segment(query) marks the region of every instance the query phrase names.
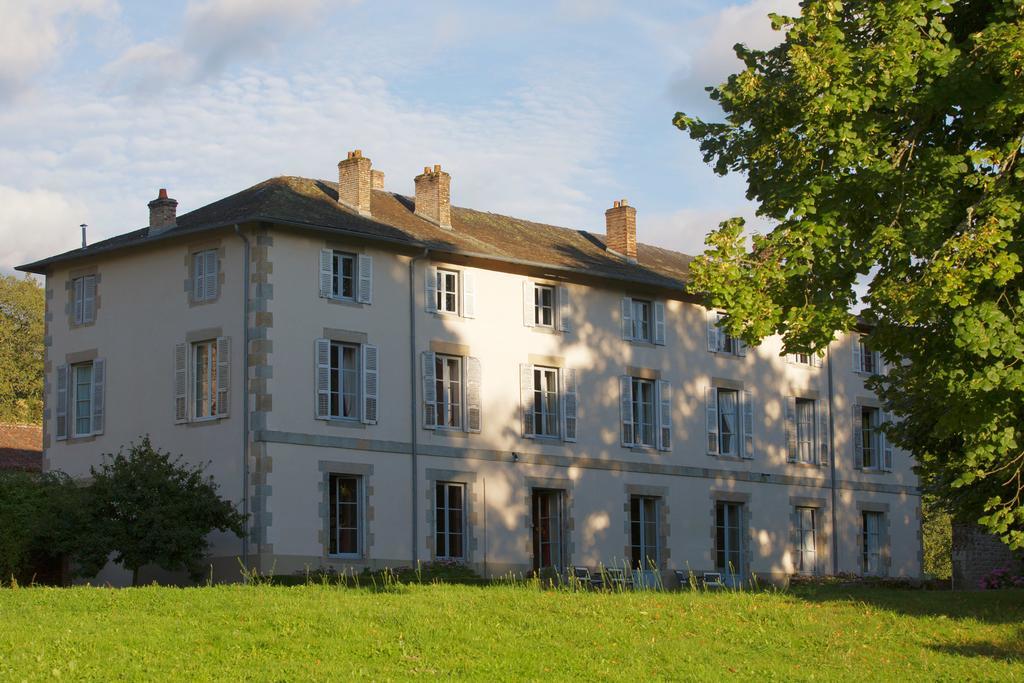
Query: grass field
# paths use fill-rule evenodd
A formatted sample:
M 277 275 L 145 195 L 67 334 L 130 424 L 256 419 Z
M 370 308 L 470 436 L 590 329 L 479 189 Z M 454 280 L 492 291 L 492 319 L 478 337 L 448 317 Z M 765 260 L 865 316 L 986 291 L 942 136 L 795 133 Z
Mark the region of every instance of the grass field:
M 1024 590 L 972 594 L 871 589 L 804 589 L 799 592 L 726 593 L 577 593 L 512 586 L 479 587 L 430 585 L 397 586 L 386 592 L 315 585 L 293 587 L 240 585 L 188 589 L 0 588 L 0 680 L 225 679 L 233 680 L 394 679 L 443 676 L 492 680 L 554 679 L 803 679 L 1024 680 Z

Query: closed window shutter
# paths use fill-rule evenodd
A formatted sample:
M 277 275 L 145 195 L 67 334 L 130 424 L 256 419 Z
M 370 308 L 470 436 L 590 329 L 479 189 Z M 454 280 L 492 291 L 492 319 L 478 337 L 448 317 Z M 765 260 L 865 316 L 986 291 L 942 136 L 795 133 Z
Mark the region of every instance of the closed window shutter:
M 425 310 L 428 312 L 437 312 L 437 267 L 428 265 L 425 269 Z
M 632 378 L 627 375 L 619 377 L 620 391 L 621 442 L 625 446 L 633 446 L 635 442 L 634 427 L 632 412 Z
M 828 415 L 825 406 L 824 401 L 818 399 L 815 403 L 815 408 L 818 419 L 818 429 L 819 453 L 818 464 L 824 466 L 829 464 L 829 432 Z
M 571 315 L 570 294 L 567 286 L 560 286 L 557 288 L 558 304 L 558 326 L 560 331 L 564 333 L 571 333 Z
M 217 250 L 208 250 L 206 254 L 205 283 L 205 299 L 212 300 L 218 297 L 218 279 L 219 263 Z
M 83 324 L 84 300 L 84 278 L 78 278 L 73 281 L 73 292 L 72 296 L 73 316 L 75 324 Z
M 711 455 L 717 455 L 719 451 L 718 426 L 717 393 L 715 387 L 705 387 L 706 414 L 707 444 L 707 453 Z
M 379 390 L 379 366 L 378 349 L 377 345 L 363 344 L 362 349 L 362 382 L 363 410 L 361 418 L 364 424 L 377 424 L 378 420 Z
M 657 345 L 666 345 L 666 339 L 665 306 L 664 302 L 654 302 L 654 316 L 655 320 L 654 333 L 654 343 Z
M 83 291 L 84 289 L 82 323 L 90 323 L 94 321 L 95 317 L 96 281 L 95 276 L 87 276 L 82 278 L 84 282 Z
M 811 357 L 812 367 L 821 368 L 823 363 L 823 356 L 819 353 L 812 353 Z
M 434 429 L 437 423 L 436 408 L 437 394 L 436 396 L 435 361 L 435 353 L 427 351 L 422 353 L 422 381 L 423 403 L 424 427 L 428 429 Z
M 105 414 L 104 415 L 105 392 L 105 359 L 96 359 L 93 361 L 92 408 L 92 434 L 102 434 L 104 430 Z
M 188 386 L 187 377 L 187 344 L 176 344 L 174 352 L 174 387 L 175 409 L 175 423 L 182 423 L 187 421 L 187 390 Z
M 533 282 L 529 281 L 523 281 L 523 324 L 527 327 L 533 327 L 536 325 L 535 300 L 535 286 Z
M 201 301 L 205 299 L 205 285 L 206 281 L 205 274 L 205 261 L 203 257 L 203 253 L 200 252 L 193 255 L 193 298 L 197 301 Z
M 861 429 L 861 407 L 858 405 L 853 405 L 853 418 L 852 422 L 853 428 L 853 444 L 854 466 L 857 469 L 863 469 L 863 433 Z
M 320 297 L 325 298 L 331 298 L 333 295 L 333 251 L 329 249 L 323 249 L 320 251 L 319 264 L 319 287 Z
M 736 355 L 740 357 L 745 357 L 747 353 L 747 344 L 740 339 L 736 338 L 734 347 L 736 350 Z
M 216 341 L 217 355 L 217 416 L 228 416 L 230 407 L 230 382 L 231 378 L 230 365 L 231 350 L 229 337 L 218 337 Z
M 534 396 L 533 373 L 533 366 L 529 364 L 520 364 L 521 413 L 521 417 L 523 436 L 531 439 L 534 435 L 532 413 L 533 415 Z
M 796 417 L 796 397 L 785 397 L 785 421 L 787 452 L 787 462 L 797 462 L 798 458 L 797 430 Z
M 881 425 L 878 431 L 879 435 L 880 450 L 883 455 L 883 467 L 884 471 L 891 472 L 893 469 L 893 448 L 891 443 L 882 430 Z M 881 412 L 880 415 L 882 425 L 888 424 L 891 420 L 891 413 L 887 412 Z
M 475 318 L 476 304 L 476 282 L 475 271 L 468 269 L 462 272 L 461 276 L 463 287 L 463 298 L 462 315 L 466 318 Z
M 754 411 L 753 400 L 751 391 L 742 391 L 743 403 L 743 457 L 749 459 L 754 458 Z
M 633 310 L 632 299 L 629 297 L 623 297 L 621 304 L 622 334 L 623 340 L 633 340 L 633 320 L 632 316 Z
M 578 409 L 577 388 L 577 378 L 576 369 L 562 369 L 561 374 L 563 387 L 562 391 L 563 397 L 563 439 L 567 442 L 575 442 L 577 438 L 577 413 Z
M 373 261 L 371 255 L 361 254 L 358 257 L 358 302 L 366 304 L 372 304 L 372 298 Z
M 321 419 L 328 419 L 330 415 L 330 340 L 325 338 L 315 339 L 314 353 L 316 385 L 316 418 Z
M 853 337 L 853 370 L 858 373 L 863 372 L 862 348 L 860 342 L 859 337 Z
M 720 349 L 719 329 L 717 325 L 718 319 L 718 313 L 713 310 L 707 310 L 706 315 L 707 343 L 708 352 L 717 353 Z
M 670 451 L 672 447 L 671 400 L 671 384 L 667 381 L 658 381 L 657 385 L 659 410 L 658 418 L 659 438 L 658 449 L 666 451 Z
M 56 401 L 56 440 L 64 440 L 67 438 L 68 426 L 67 421 L 69 392 L 68 391 L 68 381 L 69 367 L 66 365 L 61 365 L 57 367 L 56 382 L 57 387 L 56 392 L 57 396 Z
M 466 357 L 466 402 L 467 416 L 466 423 L 468 432 L 477 433 L 481 431 L 482 423 L 482 368 L 480 360 L 475 357 Z

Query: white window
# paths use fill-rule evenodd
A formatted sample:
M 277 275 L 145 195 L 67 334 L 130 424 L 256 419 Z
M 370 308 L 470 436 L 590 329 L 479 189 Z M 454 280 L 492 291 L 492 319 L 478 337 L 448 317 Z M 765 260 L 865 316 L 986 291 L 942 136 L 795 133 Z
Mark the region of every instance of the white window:
M 93 368 L 92 363 L 84 363 L 73 366 L 73 393 L 74 427 L 73 432 L 75 436 L 84 436 L 92 434 L 92 374 Z
M 564 286 L 559 286 L 537 283 L 527 280 L 523 284 L 523 322 L 525 326 L 565 332 L 570 332 L 569 290 Z
M 719 325 L 725 314 L 714 310 L 707 310 L 707 346 L 709 352 L 740 356 L 746 356 L 746 344 L 741 340 L 726 333 Z
M 815 449 L 815 400 L 799 398 L 796 401 L 796 428 L 797 450 L 797 461 L 805 463 L 811 463 L 815 461 L 814 455 Z
M 716 541 L 715 545 L 716 555 L 716 569 L 724 574 L 730 585 L 734 585 L 743 579 L 745 571 L 743 560 L 743 504 L 738 502 L 716 501 Z
M 787 355 L 787 361 L 792 364 L 800 365 L 810 367 L 821 367 L 822 363 L 822 357 L 816 353 L 794 353 Z
M 356 557 L 361 555 L 362 524 L 361 477 L 347 474 L 331 474 L 329 478 L 329 554 L 333 556 Z
M 359 420 L 366 424 L 377 424 L 378 388 L 378 348 L 373 345 L 338 341 L 322 338 L 315 341 L 316 375 L 316 419 L 335 420 Z
M 747 458 L 754 458 L 754 435 L 753 400 L 751 392 L 721 387 L 708 387 L 706 393 L 707 453 L 714 455 L 737 456 Z
M 372 256 L 364 254 L 357 254 L 324 248 L 320 253 L 320 271 L 319 278 L 320 296 L 324 298 L 356 302 L 368 304 L 372 302 Z
M 470 432 L 479 432 L 481 428 L 482 413 L 481 406 L 481 366 L 478 358 L 448 355 L 425 351 L 423 355 L 423 381 L 424 427 L 429 429 L 452 430 L 462 430 Z
M 547 285 L 536 285 L 534 288 L 534 312 L 535 326 L 550 328 L 555 328 L 555 287 Z
M 632 339 L 636 341 L 651 342 L 651 302 L 637 299 L 632 300 L 633 309 L 632 313 L 633 329 Z
M 866 342 L 865 337 L 861 336 L 853 340 L 853 357 L 854 371 L 863 374 L 876 374 L 880 372 L 880 355 L 876 352 L 871 350 Z
M 797 545 L 796 568 L 798 573 L 812 575 L 816 573 L 817 567 L 816 540 L 816 509 L 808 507 L 796 507 L 796 537 Z
M 426 311 L 434 313 L 444 313 L 456 315 L 466 318 L 474 318 L 476 309 L 476 282 L 475 271 L 471 269 L 458 270 L 433 266 L 427 266 L 426 271 Z
M 217 249 L 209 249 L 193 253 L 192 258 L 193 271 L 192 290 L 192 297 L 195 302 L 212 301 L 218 297 L 218 272 L 219 266 Z
M 544 437 L 559 437 L 559 422 L 560 424 L 558 369 L 538 366 L 533 366 L 533 396 L 531 416 L 534 435 Z
M 358 419 L 359 391 L 359 345 L 337 342 L 330 342 L 330 359 L 329 416 L 335 418 Z
M 561 513 L 563 492 L 559 490 L 535 488 L 531 492 L 533 567 L 535 571 L 550 567 L 560 568 L 562 564 L 562 528 Z
M 356 258 L 354 254 L 337 251 L 332 251 L 332 266 L 331 293 L 334 298 L 354 300 L 355 296 L 356 276 Z
M 636 299 L 625 297 L 621 303 L 622 337 L 628 341 L 652 343 L 656 345 L 666 345 L 665 302 Z
M 630 497 L 630 539 L 632 568 L 643 570 L 652 570 L 658 567 L 660 558 L 658 516 L 659 499 L 656 497 L 635 495 Z
M 175 375 L 175 421 L 179 423 L 227 416 L 229 407 L 230 357 L 230 340 L 226 336 L 176 346 L 174 355 Z
M 656 447 L 660 450 L 671 450 L 671 388 L 667 381 L 657 381 L 638 377 L 621 376 L 620 384 L 621 442 L 626 447 Z
M 864 469 L 892 471 L 892 448 L 881 429 L 882 424 L 889 421 L 889 415 L 876 407 L 862 406 L 854 406 L 854 448 L 857 466 Z
M 883 512 L 865 511 L 862 514 L 862 567 L 865 575 L 882 575 L 882 542 L 881 533 L 883 522 Z
M 634 443 L 638 445 L 654 446 L 654 382 L 649 380 L 632 378 L 632 399 L 631 406 L 634 435 Z
M 787 449 L 787 458 L 788 462 L 824 465 L 828 465 L 829 443 L 828 418 L 823 402 L 812 399 L 787 396 L 785 406 Z
M 82 325 L 94 322 L 96 309 L 96 275 L 89 275 L 77 278 L 72 281 L 72 292 L 73 296 L 72 305 L 74 325 Z
M 437 289 L 436 294 L 436 311 L 459 314 L 459 272 L 450 270 L 437 269 L 436 274 Z
M 465 558 L 464 536 L 465 532 L 465 485 L 460 483 L 438 482 L 435 488 L 435 556 L 439 559 L 460 560 Z
M 193 374 L 193 408 L 192 417 L 198 419 L 214 417 L 218 414 L 217 406 L 218 396 L 217 359 L 217 348 L 216 339 L 192 343 Z
M 739 422 L 739 391 L 719 388 L 718 393 L 719 437 L 719 455 L 738 455 Z
M 520 368 L 522 425 L 524 436 L 528 438 L 542 437 L 553 438 L 560 437 L 569 442 L 576 440 L 577 408 L 576 373 L 574 369 L 561 369 L 523 363 Z
M 462 425 L 462 357 L 450 356 L 438 354 L 435 361 L 435 379 L 437 396 L 436 409 L 438 419 L 436 426 L 451 429 L 460 429 Z
M 62 365 L 57 368 L 56 433 L 57 440 L 64 440 L 70 437 L 81 437 L 102 434 L 104 425 L 105 379 L 105 360 L 97 359 L 91 362 L 70 365 Z

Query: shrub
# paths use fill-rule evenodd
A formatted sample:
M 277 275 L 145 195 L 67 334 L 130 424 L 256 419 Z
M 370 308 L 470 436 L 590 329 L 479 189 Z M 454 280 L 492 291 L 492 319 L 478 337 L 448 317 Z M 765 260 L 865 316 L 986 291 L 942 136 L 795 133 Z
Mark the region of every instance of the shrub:
M 979 587 L 983 590 L 1007 588 L 1024 588 L 1024 576 L 1019 572 L 1015 572 L 1009 567 L 1002 567 L 994 570 L 979 580 Z
M 54 565 L 68 549 L 76 529 L 81 521 L 81 504 L 82 492 L 67 475 L 60 473 L 11 472 L 0 472 L 0 546 L 0 583 L 11 581 L 26 583 L 36 579 L 41 568 Z

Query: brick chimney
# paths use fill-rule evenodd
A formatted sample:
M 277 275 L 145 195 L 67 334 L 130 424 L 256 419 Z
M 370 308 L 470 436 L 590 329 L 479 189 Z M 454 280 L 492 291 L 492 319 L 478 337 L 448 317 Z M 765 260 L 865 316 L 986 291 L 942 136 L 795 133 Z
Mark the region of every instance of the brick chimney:
M 636 224 L 636 209 L 628 204 L 627 199 L 615 200 L 612 208 L 606 210 L 606 244 L 608 249 L 614 251 L 635 262 L 637 257 Z
M 167 190 L 161 187 L 158 194 L 158 197 L 148 203 L 150 213 L 149 224 L 149 235 L 159 234 L 167 230 L 176 226 L 176 209 L 178 204 L 177 200 L 168 197 Z
M 348 151 L 347 158 L 338 163 L 338 201 L 343 205 L 356 211 L 361 215 L 367 216 L 371 215 L 371 159 L 362 156 L 361 150 Z
M 384 172 L 377 170 L 371 170 L 371 188 L 375 189 L 384 190 Z
M 446 172 L 442 171 L 440 165 L 435 165 L 432 170 L 428 167 L 424 167 L 424 173 L 415 177 L 415 214 L 445 229 L 451 229 L 450 183 L 452 177 Z

